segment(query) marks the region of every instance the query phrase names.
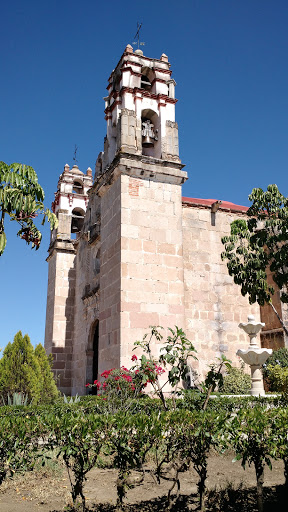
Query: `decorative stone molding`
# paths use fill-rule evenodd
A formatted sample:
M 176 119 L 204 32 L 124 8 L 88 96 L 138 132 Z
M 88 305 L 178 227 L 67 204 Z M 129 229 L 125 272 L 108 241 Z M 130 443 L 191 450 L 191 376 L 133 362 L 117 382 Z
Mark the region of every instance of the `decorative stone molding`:
M 92 306 L 98 311 L 99 311 L 99 307 L 100 295 L 99 284 L 98 286 L 91 290 L 92 291 L 87 292 L 82 296 L 82 300 L 85 306 L 87 307 Z

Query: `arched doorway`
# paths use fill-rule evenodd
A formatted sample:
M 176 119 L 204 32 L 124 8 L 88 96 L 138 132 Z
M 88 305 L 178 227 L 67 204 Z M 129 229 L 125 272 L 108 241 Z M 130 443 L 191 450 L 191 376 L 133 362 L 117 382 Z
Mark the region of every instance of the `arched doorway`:
M 86 375 L 86 383 L 92 383 L 98 378 L 99 356 L 99 323 L 97 319 L 91 327 L 90 332 L 86 354 L 87 358 Z M 87 392 L 90 394 L 97 394 L 97 388 L 87 388 Z
M 99 323 L 98 320 L 95 326 L 93 340 L 93 365 L 92 369 L 93 375 L 93 383 L 97 378 L 98 380 L 98 376 L 99 360 L 98 362 L 99 356 Z M 92 388 L 92 394 L 97 394 L 97 388 Z

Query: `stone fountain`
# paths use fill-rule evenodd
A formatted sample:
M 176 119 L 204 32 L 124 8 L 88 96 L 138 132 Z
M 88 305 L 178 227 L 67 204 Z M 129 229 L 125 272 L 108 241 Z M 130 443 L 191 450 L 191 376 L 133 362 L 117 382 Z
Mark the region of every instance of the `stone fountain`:
M 251 369 L 251 377 L 252 383 L 250 393 L 253 396 L 265 396 L 265 393 L 263 383 L 263 377 L 261 367 L 272 353 L 272 349 L 262 348 L 259 347 L 256 340 L 258 334 L 261 329 L 266 323 L 256 322 L 253 315 L 248 315 L 248 323 L 240 323 L 239 327 L 245 331 L 249 336 L 250 340 L 250 344 L 247 350 L 238 349 L 237 355 L 241 357 L 245 363 L 249 365 Z

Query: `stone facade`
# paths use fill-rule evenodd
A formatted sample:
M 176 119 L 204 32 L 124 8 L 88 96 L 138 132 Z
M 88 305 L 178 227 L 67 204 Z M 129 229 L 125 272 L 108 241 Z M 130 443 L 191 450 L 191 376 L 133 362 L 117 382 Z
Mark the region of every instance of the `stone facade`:
M 259 306 L 250 306 L 228 274 L 225 263 L 221 262 L 221 237 L 230 232 L 230 222 L 246 214 L 246 208 L 231 203 L 187 198 L 182 198 L 182 185 L 188 177 L 179 158 L 178 126 L 175 120 L 175 82 L 171 77 L 170 65 L 165 54 L 159 59 L 150 59 L 128 45 L 118 64 L 109 79 L 108 95 L 105 99 L 107 132 L 104 142 L 104 150 L 97 158 L 94 182 L 91 169 L 84 175 L 75 165 L 71 170 L 67 164 L 60 177 L 53 207 L 59 219 L 59 227 L 52 234 L 48 257 L 49 267 L 45 345 L 47 352 L 54 354 L 54 366 L 61 390 L 67 393 L 85 393 L 85 383 L 93 380 L 110 367 L 129 366 L 134 341 L 142 338 L 151 325 L 161 325 L 166 329 L 177 325 L 183 328 L 197 349 L 199 358 L 192 366 L 203 376 L 211 362 L 224 353 L 235 362 L 237 349 L 248 344 L 238 326 L 239 322 L 245 322 L 249 313 L 260 319 Z M 154 343 L 154 354 L 158 355 L 162 345 Z

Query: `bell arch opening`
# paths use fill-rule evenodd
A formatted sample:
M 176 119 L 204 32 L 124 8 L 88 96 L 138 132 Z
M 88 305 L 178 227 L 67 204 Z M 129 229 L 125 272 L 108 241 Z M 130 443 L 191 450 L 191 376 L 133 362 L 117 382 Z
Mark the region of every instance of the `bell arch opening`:
M 79 180 L 74 180 L 73 185 L 72 193 L 73 192 L 75 194 L 83 194 L 84 192 L 83 187 L 83 183 Z
M 152 82 L 154 78 L 154 74 L 150 67 L 145 66 L 141 68 L 141 83 L 140 81 L 141 88 L 149 92 L 151 92 L 152 88 Z
M 79 208 L 75 208 L 72 210 L 71 227 L 71 237 L 72 239 L 74 234 L 74 238 L 77 238 L 77 235 L 81 230 L 83 226 L 84 222 L 85 213 L 83 209 Z
M 144 109 L 141 114 L 142 138 L 142 154 L 147 156 L 151 156 L 155 158 L 161 158 L 161 145 L 159 140 L 160 138 L 160 121 L 158 116 L 156 112 L 150 109 Z

